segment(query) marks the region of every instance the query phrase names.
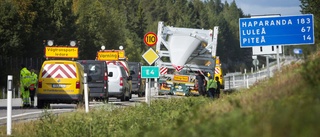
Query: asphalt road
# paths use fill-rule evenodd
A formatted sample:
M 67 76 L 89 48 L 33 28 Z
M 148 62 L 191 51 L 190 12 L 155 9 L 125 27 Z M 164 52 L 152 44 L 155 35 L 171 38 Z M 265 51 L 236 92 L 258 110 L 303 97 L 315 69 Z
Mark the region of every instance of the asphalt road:
M 25 121 L 30 120 L 34 120 L 40 118 L 46 111 L 54 114 L 58 114 L 62 113 L 71 112 L 76 110 L 76 104 L 52 104 L 50 105 L 50 109 L 36 109 L 38 108 L 23 109 L 21 108 L 22 100 L 19 98 L 15 98 L 13 99 L 12 100 L 12 122 Z M 145 97 L 138 97 L 137 95 L 133 95 L 131 100 L 129 101 L 121 102 L 120 99 L 112 98 L 109 99 L 109 103 L 105 104 L 101 102 L 95 102 L 97 101 L 89 102 L 89 109 L 91 109 L 95 107 L 110 104 L 114 104 L 111 106 L 118 107 L 134 106 L 144 102 L 145 102 Z M 5 125 L 7 122 L 7 99 L 1 99 L 0 102 L 0 125 Z M 176 97 L 178 96 L 170 96 L 164 95 L 166 96 L 155 96 L 151 98 L 153 99 L 159 99 Z

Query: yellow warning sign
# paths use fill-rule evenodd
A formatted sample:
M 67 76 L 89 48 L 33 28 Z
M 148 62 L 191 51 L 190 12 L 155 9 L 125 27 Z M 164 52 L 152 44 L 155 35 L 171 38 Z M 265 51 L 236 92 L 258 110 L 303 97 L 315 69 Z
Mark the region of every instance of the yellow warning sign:
M 174 75 L 173 80 L 176 81 L 188 82 L 189 80 L 189 76 L 188 76 Z
M 97 58 L 98 60 L 109 61 L 114 61 L 119 60 L 119 52 L 111 51 L 101 51 L 97 53 Z
M 125 57 L 125 51 L 123 50 L 118 50 L 119 55 L 119 59 L 124 59 Z
M 159 56 L 152 48 L 148 48 L 150 49 L 146 51 L 142 56 L 149 65 L 152 65 L 159 57 Z
M 45 47 L 45 57 L 48 58 L 78 58 L 78 47 L 47 47 L 49 46 Z

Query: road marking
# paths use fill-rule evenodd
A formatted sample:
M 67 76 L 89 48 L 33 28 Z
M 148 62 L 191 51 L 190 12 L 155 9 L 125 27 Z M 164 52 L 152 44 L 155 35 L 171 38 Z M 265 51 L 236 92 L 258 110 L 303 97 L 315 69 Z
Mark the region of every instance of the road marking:
M 44 113 L 44 110 L 42 111 L 31 112 L 14 115 L 12 115 L 12 118 L 24 116 L 33 114 L 37 114 Z M 52 110 L 46 110 L 50 112 L 59 111 L 71 111 L 75 109 L 54 109 Z M 0 117 L 0 120 L 6 119 L 8 117 Z

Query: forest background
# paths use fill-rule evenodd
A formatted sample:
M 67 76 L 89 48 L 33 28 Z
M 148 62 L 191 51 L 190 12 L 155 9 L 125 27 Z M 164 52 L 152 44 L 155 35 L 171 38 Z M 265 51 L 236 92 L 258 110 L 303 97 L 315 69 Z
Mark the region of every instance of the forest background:
M 143 37 L 148 31 L 157 32 L 157 26 L 159 21 L 163 21 L 165 25 L 184 28 L 213 29 L 214 26 L 219 26 L 217 54 L 221 60 L 224 73 L 248 70 L 252 67 L 252 52 L 251 48 L 240 48 L 239 41 L 239 18 L 250 17 L 250 15 L 245 15 L 242 10 L 238 8 L 235 1 L 230 3 L 219 0 L 114 0 L 0 0 L 0 56 L 1 62 L 0 71 L 1 77 L 6 77 L 6 75 L 12 73 L 4 70 L 9 61 L 2 62 L 10 57 L 23 58 L 43 58 L 44 44 L 43 40 L 54 40 L 55 45 L 68 45 L 71 40 L 77 40 L 79 48 L 79 59 L 95 59 L 96 53 L 102 45 L 106 45 L 106 49 L 117 49 L 120 45 L 124 46 L 129 61 L 145 62 L 141 56 L 148 48 L 143 41 Z M 319 29 L 320 11 L 316 9 L 320 4 L 320 0 L 301 0 L 301 13 L 314 14 L 315 26 L 315 40 L 319 41 Z M 313 45 L 302 46 L 305 55 L 308 55 L 320 46 L 318 43 Z M 295 46 L 290 46 L 283 51 L 289 55 Z

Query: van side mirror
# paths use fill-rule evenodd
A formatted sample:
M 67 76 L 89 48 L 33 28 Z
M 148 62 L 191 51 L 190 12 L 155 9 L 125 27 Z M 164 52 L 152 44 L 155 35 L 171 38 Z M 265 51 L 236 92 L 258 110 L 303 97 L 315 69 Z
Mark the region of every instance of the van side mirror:
M 108 77 L 113 77 L 113 72 L 109 72 L 108 75 Z

